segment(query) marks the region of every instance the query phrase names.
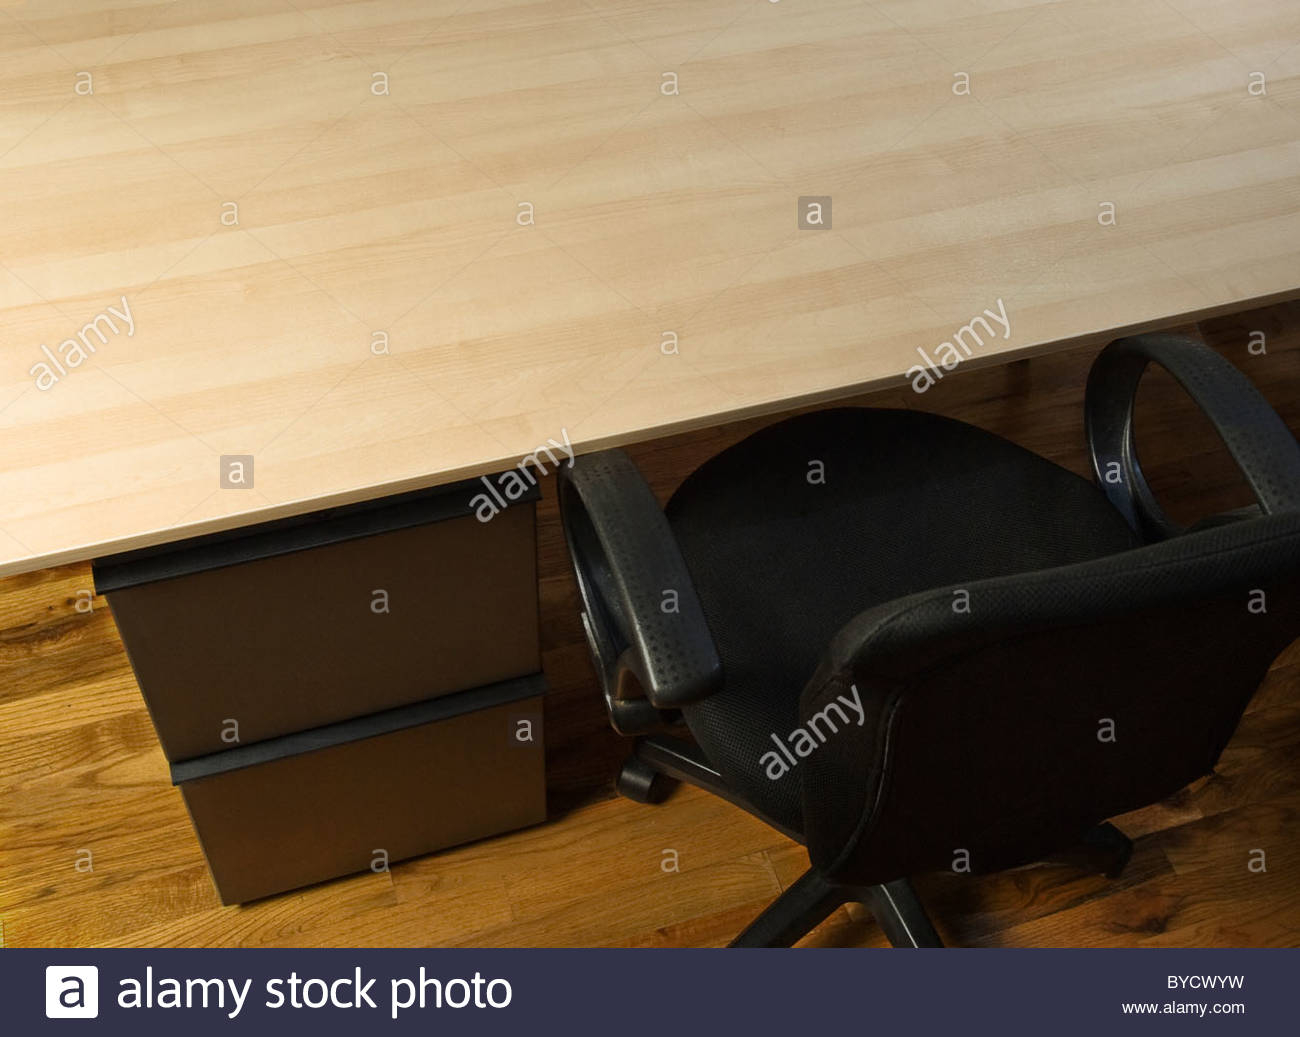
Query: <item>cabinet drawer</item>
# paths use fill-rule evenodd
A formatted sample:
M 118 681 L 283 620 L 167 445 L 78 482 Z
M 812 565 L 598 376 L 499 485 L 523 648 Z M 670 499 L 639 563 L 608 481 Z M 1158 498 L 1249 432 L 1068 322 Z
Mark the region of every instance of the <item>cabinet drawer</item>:
M 181 790 L 223 903 L 239 903 L 343 875 L 378 868 L 377 861 L 395 861 L 541 822 L 546 814 L 542 723 L 543 679 L 535 675 L 176 764 L 171 775 Z
M 292 521 L 251 528 L 234 537 L 201 538 L 173 547 L 99 561 L 94 568 L 97 588 L 106 595 L 166 756 L 179 761 L 534 672 L 539 665 L 534 503 L 523 499 L 481 523 L 468 504 L 483 485 L 476 481 L 368 505 L 320 513 Z

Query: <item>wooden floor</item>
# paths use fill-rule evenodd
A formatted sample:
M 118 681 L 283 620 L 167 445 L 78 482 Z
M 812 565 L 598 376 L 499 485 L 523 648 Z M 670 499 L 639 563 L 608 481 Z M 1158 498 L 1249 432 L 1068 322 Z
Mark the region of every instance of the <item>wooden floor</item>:
M 721 945 L 807 867 L 803 850 L 725 802 L 685 787 L 657 809 L 614 799 L 610 779 L 627 746 L 606 725 L 583 643 L 550 485 L 544 487 L 541 540 L 544 665 L 552 688 L 547 718 L 551 821 L 544 826 L 238 908 L 221 908 L 104 602 L 79 612 L 92 580 L 82 564 L 0 581 L 0 942 L 7 946 L 136 945 Z M 928 876 L 915 884 L 950 944 L 1007 946 L 1300 945 L 1300 642 L 1280 657 L 1212 776 L 1160 805 L 1118 819 L 1138 845 L 1130 867 L 1117 882 L 1046 864 L 988 877 Z M 1083 474 L 1082 388 L 1091 350 L 950 375 L 923 397 L 902 389 L 863 402 L 935 410 L 982 424 Z M 1166 377 L 1153 373 L 1143 385 L 1139 429 L 1144 465 L 1174 517 L 1185 519 L 1247 502 L 1248 495 L 1212 432 Z M 1198 332 L 1254 379 L 1294 430 L 1300 429 L 1300 305 L 1292 304 L 1209 322 Z M 644 445 L 633 452 L 663 498 L 698 462 L 766 422 L 758 420 Z M 861 907 L 838 910 L 805 944 L 881 946 L 883 939 Z M 1252 331 L 1264 332 L 1267 353 L 1253 356 L 1248 347 Z M 1265 851 L 1266 872 L 1248 866 L 1255 850 Z

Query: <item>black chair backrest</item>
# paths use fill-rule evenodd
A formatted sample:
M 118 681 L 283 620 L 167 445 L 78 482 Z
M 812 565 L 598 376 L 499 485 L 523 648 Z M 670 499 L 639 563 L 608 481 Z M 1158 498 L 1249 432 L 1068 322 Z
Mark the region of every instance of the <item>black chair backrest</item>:
M 1091 826 L 1166 797 L 1212 770 L 1273 659 L 1300 634 L 1300 512 L 1241 520 L 1081 564 L 993 579 L 913 595 L 864 612 L 842 629 L 800 700 L 802 720 L 830 733 L 805 762 L 803 787 L 805 835 L 814 866 L 838 881 L 872 884 L 939 868 L 985 872 L 1036 860 L 1077 843 Z

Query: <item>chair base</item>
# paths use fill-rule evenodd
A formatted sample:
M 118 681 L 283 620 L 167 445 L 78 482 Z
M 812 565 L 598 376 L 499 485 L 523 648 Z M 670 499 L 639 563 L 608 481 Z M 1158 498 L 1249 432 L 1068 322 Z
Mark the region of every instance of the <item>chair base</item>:
M 1079 845 L 1053 854 L 1048 859 L 1054 863 L 1064 864 L 1101 874 L 1110 879 L 1118 879 L 1131 858 L 1134 848 L 1133 842 L 1111 823 L 1104 823 L 1089 830 Z
M 735 947 L 789 947 L 846 902 L 865 904 L 894 947 L 942 947 L 942 942 L 907 878 L 865 888 L 832 884 L 812 868 L 779 897 L 729 945 Z M 641 803 L 661 803 L 675 780 L 702 788 L 740 807 L 799 843 L 803 836 L 765 816 L 727 786 L 722 777 L 696 746 L 675 736 L 657 735 L 638 739 L 615 784 L 620 795 Z M 1078 846 L 1053 854 L 1049 860 L 1101 873 L 1112 880 L 1120 876 L 1134 851 L 1133 842 L 1109 822 L 1092 828 Z
M 812 868 L 779 897 L 729 945 L 733 947 L 790 947 L 847 901 L 865 904 L 894 947 L 940 947 L 944 945 L 907 879 L 869 887 L 852 887 L 833 884 Z M 668 782 L 675 780 L 698 786 L 746 810 L 799 843 L 802 836 L 771 820 L 734 793 L 695 745 L 668 735 L 640 739 L 617 777 L 616 787 L 620 794 L 641 803 L 661 802 L 668 790 Z
M 731 942 L 730 947 L 790 947 L 845 902 L 864 903 L 894 948 L 943 947 L 942 941 L 907 878 L 869 887 L 848 887 L 831 884 L 816 869 L 809 869 Z

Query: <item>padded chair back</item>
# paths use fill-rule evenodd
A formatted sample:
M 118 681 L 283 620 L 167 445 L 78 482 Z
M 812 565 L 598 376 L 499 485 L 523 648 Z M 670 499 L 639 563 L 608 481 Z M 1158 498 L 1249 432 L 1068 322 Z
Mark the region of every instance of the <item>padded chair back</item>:
M 841 630 L 800 700 L 801 720 L 823 739 L 802 764 L 805 835 L 814 866 L 836 881 L 873 884 L 939 868 L 982 873 L 1033 861 L 1080 842 L 1089 827 L 1166 797 L 1212 770 L 1273 659 L 1300 634 L 1300 515 L 1294 512 L 1243 520 L 1083 563 L 928 591 L 865 611 Z

